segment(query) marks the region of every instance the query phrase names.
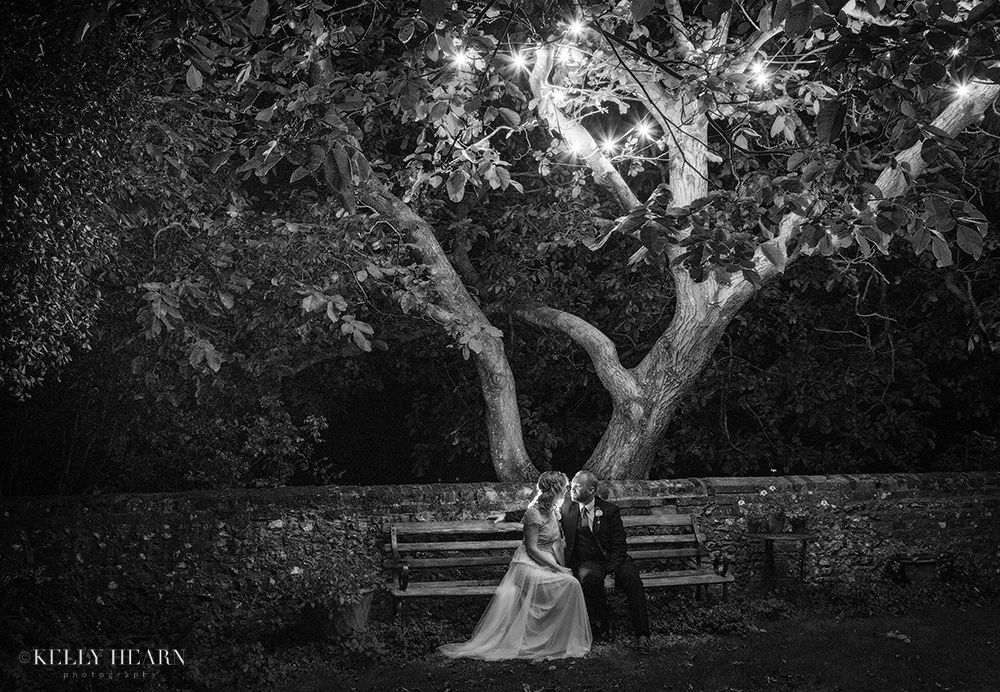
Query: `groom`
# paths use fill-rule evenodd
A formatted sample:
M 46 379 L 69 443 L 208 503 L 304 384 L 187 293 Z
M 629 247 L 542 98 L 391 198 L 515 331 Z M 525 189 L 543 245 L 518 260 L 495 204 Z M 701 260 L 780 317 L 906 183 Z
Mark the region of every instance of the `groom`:
M 577 473 L 571 481 L 570 492 L 561 509 L 561 523 L 566 542 L 566 561 L 581 584 L 595 639 L 599 641 L 610 641 L 610 610 L 604 585 L 607 574 L 614 574 L 616 589 L 624 593 L 639 649 L 649 651 L 649 626 L 646 599 L 638 568 L 627 553 L 627 538 L 619 507 L 597 496 L 598 478 L 586 470 Z M 505 519 L 519 521 L 523 511 L 504 515 Z

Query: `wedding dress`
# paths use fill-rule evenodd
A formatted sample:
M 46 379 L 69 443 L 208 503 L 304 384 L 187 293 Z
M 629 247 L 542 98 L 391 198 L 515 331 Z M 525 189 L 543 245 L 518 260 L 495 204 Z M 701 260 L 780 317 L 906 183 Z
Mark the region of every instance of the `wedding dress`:
M 585 656 L 591 648 L 592 636 L 581 586 L 572 574 L 557 572 L 534 561 L 521 544 L 515 553 L 507 571 L 469 641 L 441 646 L 438 651 L 451 658 L 465 657 L 486 660 L 517 659 L 554 659 Z M 553 554 L 560 565 L 565 565 L 564 544 L 557 509 L 547 519 L 533 506 L 526 510 L 522 523 L 539 525 L 538 548 Z

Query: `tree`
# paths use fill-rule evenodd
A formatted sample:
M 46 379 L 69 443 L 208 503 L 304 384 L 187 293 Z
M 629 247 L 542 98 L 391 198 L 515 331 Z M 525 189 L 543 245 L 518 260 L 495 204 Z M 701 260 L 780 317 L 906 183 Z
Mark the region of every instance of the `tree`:
M 955 262 L 955 248 L 977 259 L 982 254 L 987 225 L 967 187 L 947 177 L 970 155 L 956 136 L 979 121 L 1000 92 L 995 56 L 995 2 L 869 3 L 867 10 L 818 2 L 595 3 L 569 8 L 546 3 L 469 2 L 451 6 L 437 0 L 335 7 L 322 3 L 204 1 L 137 7 L 167 76 L 163 104 L 196 125 L 174 127 L 169 160 L 184 186 L 224 178 L 266 214 L 267 200 L 286 195 L 300 197 L 301 219 L 269 214 L 277 229 L 304 224 L 342 251 L 347 264 L 312 286 L 301 285 L 304 310 L 370 348 L 369 333 L 348 311 L 360 292 L 381 293 L 445 330 L 475 365 L 482 390 L 491 455 L 500 479 L 528 478 L 536 474 L 525 449 L 514 379 L 495 316 L 506 315 L 567 335 L 587 352 L 614 405 L 610 422 L 586 467 L 605 478 L 647 477 L 657 444 L 730 323 L 761 287 L 805 255 L 829 256 L 847 265 L 886 252 L 896 237 L 944 267 Z M 626 367 L 606 333 L 579 315 L 533 301 L 504 277 L 483 271 L 498 233 L 477 234 L 464 222 L 489 196 L 519 215 L 517 194 L 531 169 L 540 169 L 556 200 L 591 211 L 588 227 L 567 234 L 574 240 L 599 227 L 589 244 L 597 251 L 619 236 L 639 240 L 632 261 L 660 274 L 670 322 L 635 366 Z M 217 352 L 219 365 L 236 361 L 200 329 L 184 329 L 187 345 Z M 197 227 L 210 236 L 226 223 L 225 210 L 202 210 Z M 222 296 L 232 276 L 201 294 Z M 149 303 L 171 299 L 160 282 Z M 917 185 L 930 166 L 932 193 Z M 604 218 L 616 204 L 618 219 Z
M 94 321 L 102 303 L 101 277 L 120 241 L 112 217 L 105 212 L 128 197 L 121 184 L 129 161 L 123 135 L 137 128 L 143 114 L 133 97 L 136 83 L 144 80 L 136 66 L 141 63 L 139 47 L 120 34 L 107 33 L 74 47 L 72 37 L 80 16 L 88 10 L 86 1 L 61 3 L 60 11 L 40 11 L 37 7 L 17 6 L 10 11 L 0 31 L 0 118 L 0 158 L 4 179 L 0 187 L 0 357 L 0 387 L 21 399 L 70 360 L 72 348 L 89 346 Z M 120 65 L 113 79 L 100 70 L 101 62 Z

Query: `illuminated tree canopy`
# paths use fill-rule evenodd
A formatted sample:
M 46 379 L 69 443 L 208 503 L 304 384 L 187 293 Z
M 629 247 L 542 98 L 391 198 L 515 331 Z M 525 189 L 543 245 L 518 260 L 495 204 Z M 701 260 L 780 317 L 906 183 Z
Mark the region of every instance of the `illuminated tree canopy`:
M 477 369 L 484 402 L 491 458 L 500 479 L 526 479 L 537 473 L 524 447 L 521 410 L 500 324 L 509 318 L 564 334 L 586 352 L 614 404 L 610 422 L 586 466 L 603 478 L 647 478 L 656 446 L 734 317 L 761 288 L 803 257 L 824 256 L 843 271 L 889 254 L 891 243 L 904 243 L 939 267 L 980 259 L 991 242 L 978 191 L 962 174 L 997 160 L 997 138 L 975 133 L 1000 94 L 995 1 L 750 2 L 658 0 L 566 4 L 546 2 L 365 2 L 192 0 L 168 3 L 115 3 L 83 17 L 76 35 L 85 43 L 113 21 L 134 27 L 161 62 L 160 118 L 149 127 L 140 157 L 151 171 L 143 218 L 121 214 L 124 224 L 154 224 L 164 235 L 178 229 L 201 244 L 225 238 L 226 248 L 213 247 L 212 271 L 192 271 L 192 257 L 162 263 L 144 283 L 148 336 L 172 340 L 189 351 L 189 365 L 204 377 L 252 365 L 223 326 L 231 311 L 252 308 L 266 271 L 240 268 L 250 255 L 280 262 L 269 282 L 299 314 L 285 332 L 329 349 L 383 347 L 382 338 L 364 312 L 375 296 L 390 298 L 401 311 L 439 326 Z M 570 224 L 542 242 L 581 243 L 600 253 L 613 241 L 633 244 L 623 272 L 648 272 L 662 287 L 655 308 L 670 315 L 665 328 L 634 365 L 625 366 L 615 344 L 590 315 L 544 302 L 504 267 L 512 236 L 468 221 L 475 209 L 487 207 L 523 230 L 524 244 L 537 243 L 521 210 L 539 194 L 571 211 Z M 233 230 L 264 213 L 267 223 L 241 235 Z M 280 320 L 261 317 L 256 329 L 280 329 Z

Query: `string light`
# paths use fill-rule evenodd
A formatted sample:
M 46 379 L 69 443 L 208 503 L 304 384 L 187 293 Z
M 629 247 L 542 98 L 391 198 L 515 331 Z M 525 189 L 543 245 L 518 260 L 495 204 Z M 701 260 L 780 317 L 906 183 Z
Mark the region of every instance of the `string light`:
M 601 147 L 605 152 L 610 155 L 614 155 L 616 152 L 617 145 L 612 139 L 608 138 L 602 142 Z
M 961 53 L 962 51 L 960 47 L 956 45 L 956 46 L 952 48 L 949 52 L 952 57 L 958 57 Z
M 456 52 L 454 58 L 454 62 L 460 67 L 467 67 L 470 61 L 469 57 L 465 51 L 459 50 L 461 51 Z
M 527 57 L 523 53 L 519 51 L 512 54 L 511 59 L 511 63 L 514 68 L 518 70 L 523 70 L 527 69 Z
M 750 68 L 753 76 L 753 81 L 760 87 L 764 87 L 768 85 L 770 80 L 770 75 L 763 63 L 758 61 L 751 64 Z
M 955 90 L 956 96 L 960 99 L 968 98 L 971 93 L 971 88 L 968 83 L 961 83 L 955 86 Z
M 568 32 L 575 37 L 579 37 L 583 32 L 585 28 L 583 21 L 578 18 L 571 21 L 568 28 Z
M 642 121 L 637 123 L 635 127 L 635 131 L 640 138 L 647 138 L 651 137 L 652 133 L 652 128 L 650 124 L 646 122 Z

